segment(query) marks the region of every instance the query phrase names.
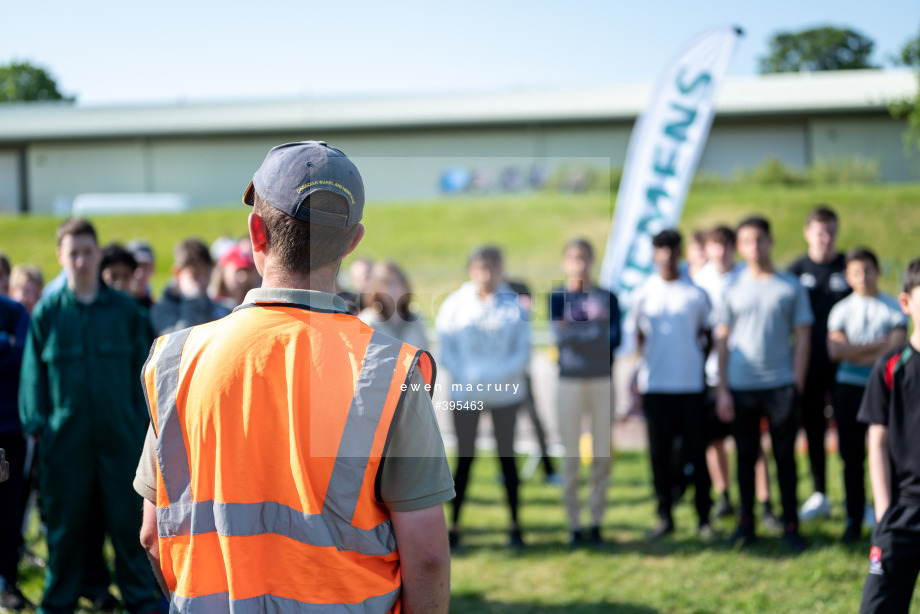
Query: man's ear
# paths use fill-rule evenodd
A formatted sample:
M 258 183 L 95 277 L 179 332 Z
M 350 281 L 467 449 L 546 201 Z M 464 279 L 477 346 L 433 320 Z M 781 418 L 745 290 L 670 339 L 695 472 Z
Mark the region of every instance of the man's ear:
M 901 292 L 898 296 L 898 301 L 900 306 L 903 313 L 909 316 L 911 315 L 910 310 L 910 303 L 911 295 L 905 292 Z
M 360 242 L 363 238 L 365 234 L 365 228 L 362 223 L 358 223 L 358 227 L 356 232 L 348 248 L 342 256 L 343 258 L 353 252 L 357 247 Z
M 253 253 L 263 252 L 267 246 L 267 236 L 265 222 L 257 212 L 250 212 L 248 219 L 248 224 Z

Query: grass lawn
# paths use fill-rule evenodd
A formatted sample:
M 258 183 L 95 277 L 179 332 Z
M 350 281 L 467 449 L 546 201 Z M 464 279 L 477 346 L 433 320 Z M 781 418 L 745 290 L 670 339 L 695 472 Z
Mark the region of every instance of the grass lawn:
M 486 459 L 477 462 L 463 520 L 465 549 L 453 559 L 453 612 L 548 612 L 702 613 L 707 612 L 855 612 L 868 562 L 868 540 L 847 548 L 836 542 L 843 528 L 839 464 L 834 456 L 829 465 L 831 496 L 837 505 L 834 518 L 802 527 L 813 547 L 797 558 L 786 555 L 776 536 L 765 538 L 748 550 L 734 552 L 719 544 L 703 545 L 694 537 L 692 512 L 686 500 L 677 511 L 678 531 L 673 538 L 649 545 L 642 537 L 655 523 L 647 458 L 640 453 L 624 453 L 618 458 L 609 495 L 610 507 L 604 529 L 612 544 L 606 551 L 569 550 L 563 545 L 567 537 L 559 489 L 533 481 L 522 486 L 522 524 L 529 547 L 520 554 L 504 549 L 507 521 L 496 463 Z M 506 248 L 508 275 L 526 280 L 537 293 L 545 292 L 561 279 L 560 250 L 567 239 L 581 235 L 590 239 L 601 255 L 610 226 L 612 201 L 607 194 L 537 195 L 368 206 L 364 220 L 370 231 L 355 256 L 393 259 L 403 264 L 413 281 L 422 314 L 431 318 L 445 296 L 465 279 L 465 257 L 474 246 L 490 241 Z M 882 288 L 895 293 L 904 263 L 920 254 L 920 184 L 899 185 L 789 188 L 747 188 L 732 186 L 695 190 L 690 196 L 680 228 L 686 231 L 720 222 L 733 224 L 749 213 L 761 212 L 773 220 L 777 263 L 783 266 L 805 250 L 801 231 L 807 210 L 820 201 L 834 205 L 842 220 L 839 242 L 843 248 L 862 243 L 876 249 L 883 266 Z M 243 235 L 247 209 L 240 204 L 181 215 L 100 217 L 94 220 L 102 243 L 145 236 L 159 255 L 154 285 L 158 291 L 169 278 L 173 242 L 196 235 L 209 242 L 222 235 Z M 59 271 L 54 258 L 54 232 L 60 220 L 49 217 L 0 217 L 0 247 L 14 263 L 37 262 L 49 279 Z M 24 592 L 35 601 L 41 593 L 41 569 L 26 565 Z M 43 556 L 45 545 L 33 529 L 29 547 Z M 546 301 L 537 299 L 537 327 L 545 325 Z M 717 527 L 726 534 L 734 527 L 726 521 Z M 810 494 L 803 478 L 799 500 Z M 807 461 L 802 457 L 798 465 L 804 478 Z
M 704 544 L 696 537 L 692 496 L 686 495 L 676 511 L 677 531 L 673 537 L 651 544 L 643 538 L 656 522 L 647 454 L 632 451 L 618 456 L 608 497 L 609 506 L 603 529 L 610 546 L 602 550 L 584 548 L 573 551 L 564 545 L 567 536 L 560 490 L 533 480 L 523 486 L 521 515 L 528 548 L 518 555 L 505 549 L 507 518 L 502 487 L 493 479 L 498 472 L 495 459 L 484 459 L 473 466 L 475 476 L 461 520 L 466 548 L 452 558 L 452 612 L 463 613 L 655 613 L 750 613 L 852 612 L 857 611 L 868 563 L 869 538 L 849 547 L 837 542 L 843 528 L 840 486 L 841 467 L 836 457 L 829 458 L 829 483 L 835 506 L 833 519 L 804 524 L 802 530 L 811 547 L 797 558 L 787 554 L 776 535 L 765 535 L 749 550 L 731 550 L 722 543 Z M 800 501 L 809 494 L 810 479 L 805 481 L 807 458 L 799 457 Z M 726 536 L 734 527 L 733 520 L 718 521 L 717 528 Z M 773 499 L 778 501 L 778 489 L 774 484 Z
M 509 276 L 526 281 L 536 293 L 546 292 L 561 280 L 560 256 L 565 241 L 576 236 L 585 236 L 594 244 L 600 260 L 607 240 L 615 197 L 604 193 L 570 194 L 545 193 L 517 196 L 493 196 L 404 204 L 368 204 L 364 221 L 369 231 L 354 255 L 396 260 L 406 268 L 415 290 L 421 312 L 431 318 L 447 294 L 465 280 L 466 255 L 478 244 L 495 243 L 506 249 L 506 271 Z M 774 223 L 775 261 L 783 266 L 805 251 L 802 227 L 807 211 L 818 202 L 826 202 L 835 207 L 841 218 L 839 244 L 844 248 L 862 243 L 877 250 L 883 267 L 882 288 L 895 292 L 903 266 L 920 252 L 916 239 L 920 232 L 920 184 L 814 187 L 743 187 L 733 185 L 695 189 L 689 196 L 680 226 L 685 232 L 722 222 L 733 225 L 754 211 L 765 215 Z M 144 237 L 150 241 L 158 256 L 153 286 L 158 293 L 170 277 L 172 246 L 180 239 L 195 235 L 209 243 L 221 235 L 241 236 L 245 233 L 248 208 L 239 203 L 177 215 L 145 216 L 110 216 L 94 218 L 101 243 Z M 35 262 L 49 278 L 59 271 L 54 254 L 54 232 L 61 219 L 44 216 L 0 216 L 0 247 L 14 263 Z M 545 300 L 536 300 L 538 322 L 546 314 Z
M 762 535 L 758 543 L 745 550 L 731 550 L 720 542 L 705 545 L 696 538 L 692 496 L 686 495 L 676 510 L 677 533 L 655 544 L 646 542 L 643 535 L 656 523 L 647 455 L 640 452 L 621 453 L 616 460 L 608 496 L 609 506 L 603 529 L 610 546 L 600 550 L 585 548 L 572 551 L 564 545 L 567 536 L 560 488 L 542 483 L 541 474 L 522 485 L 521 522 L 528 547 L 518 554 L 505 548 L 508 519 L 502 486 L 495 479 L 499 472 L 496 458 L 477 459 L 461 521 L 463 548 L 452 556 L 452 611 L 460 614 L 503 613 L 514 614 L 687 613 L 850 613 L 857 610 L 868 563 L 869 538 L 848 547 L 836 542 L 843 528 L 840 462 L 836 456 L 829 456 L 829 484 L 835 507 L 833 518 L 806 524 L 801 528 L 811 547 L 799 557 L 788 556 L 776 535 Z M 31 600 L 39 599 L 42 583 L 40 570 L 26 564 L 24 591 Z M 806 473 L 807 459 L 799 456 L 800 500 L 809 494 Z M 45 546 L 34 530 L 29 537 L 30 548 L 43 554 Z M 726 535 L 734 528 L 731 519 L 715 525 Z M 778 501 L 778 491 L 774 484 L 773 500 Z M 916 599 L 912 612 L 920 612 Z

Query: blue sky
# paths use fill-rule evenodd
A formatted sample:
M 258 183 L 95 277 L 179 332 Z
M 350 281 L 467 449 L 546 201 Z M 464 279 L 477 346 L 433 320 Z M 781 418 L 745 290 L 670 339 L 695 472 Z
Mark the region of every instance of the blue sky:
M 911 37 L 920 34 L 920 3 L 915 0 L 776 0 L 768 3 L 719 0 L 695 3 L 666 0 L 657 2 L 613 1 L 450 2 L 267 0 L 262 2 L 167 0 L 144 4 L 93 0 L 74 2 L 37 0 L 4 4 L 4 35 L 0 39 L 0 64 L 16 59 L 32 61 L 49 69 L 65 93 L 76 95 L 81 104 L 229 100 L 437 92 L 494 91 L 653 81 L 675 51 L 696 34 L 714 26 L 739 24 L 746 31 L 728 72 L 754 75 L 772 33 L 827 24 L 853 28 L 876 40 L 875 62 L 884 64 Z

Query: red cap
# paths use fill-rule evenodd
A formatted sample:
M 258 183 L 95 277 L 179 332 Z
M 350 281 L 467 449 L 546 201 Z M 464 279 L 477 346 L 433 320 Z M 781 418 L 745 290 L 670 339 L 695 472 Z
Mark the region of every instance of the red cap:
M 254 268 L 254 262 L 252 254 L 248 250 L 244 250 L 240 245 L 234 245 L 223 253 L 219 260 L 219 266 L 231 266 L 236 269 L 249 268 Z

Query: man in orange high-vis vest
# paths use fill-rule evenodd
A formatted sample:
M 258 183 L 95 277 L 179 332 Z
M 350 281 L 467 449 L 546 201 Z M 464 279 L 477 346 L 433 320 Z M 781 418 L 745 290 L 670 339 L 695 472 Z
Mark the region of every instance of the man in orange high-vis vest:
M 335 277 L 342 258 L 353 251 L 362 237 L 363 185 L 357 169 L 343 153 L 320 142 L 301 142 L 273 147 L 243 197 L 254 208 L 248 222 L 255 264 L 264 281 L 262 287 L 249 292 L 244 303 L 223 319 L 159 337 L 152 347 L 142 378 L 152 421 L 134 485 L 145 500 L 141 538 L 174 612 L 447 612 L 449 601 L 449 548 L 442 504 L 455 494 L 430 397 L 436 368 L 429 354 L 377 332 L 347 312 L 345 302 L 334 294 Z

